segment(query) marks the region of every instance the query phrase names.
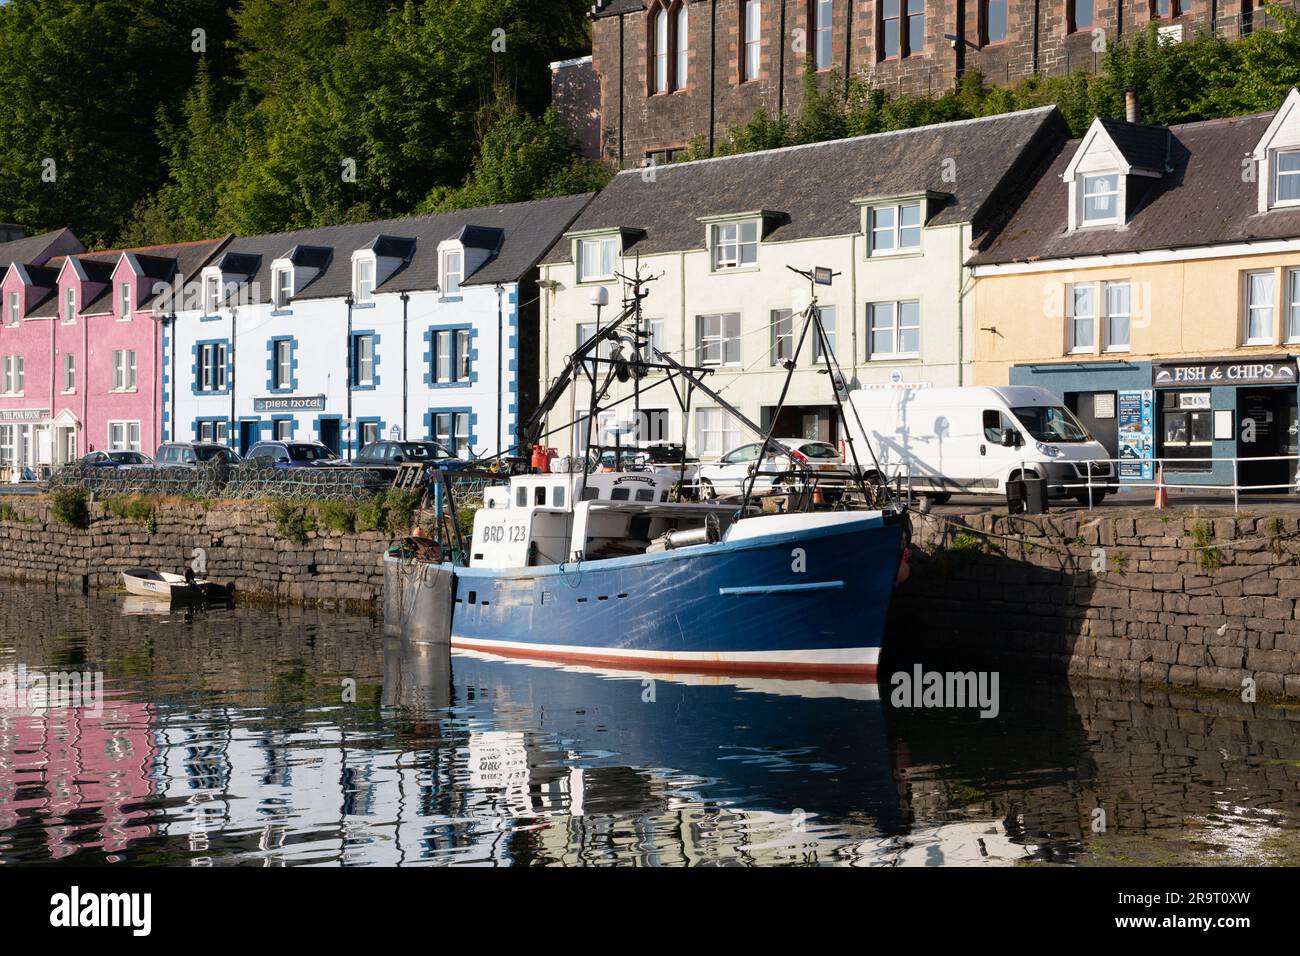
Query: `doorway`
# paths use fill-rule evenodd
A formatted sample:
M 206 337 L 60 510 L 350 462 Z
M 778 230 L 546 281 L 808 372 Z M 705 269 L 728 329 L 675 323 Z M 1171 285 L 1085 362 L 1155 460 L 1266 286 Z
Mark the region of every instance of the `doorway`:
M 239 444 L 238 453 L 242 456 L 246 456 L 258 439 L 260 428 L 260 420 L 241 420 L 239 424 Z
M 1097 392 L 1066 393 L 1065 398 L 1067 406 L 1093 438 L 1100 442 L 1106 450 L 1108 458 L 1115 459 L 1119 458 L 1118 431 L 1118 424 L 1116 412 L 1116 391 Z
M 1261 388 L 1242 388 L 1237 390 L 1237 456 L 1242 459 L 1264 459 L 1296 454 L 1297 393 L 1294 387 L 1265 387 Z M 1285 493 L 1292 483 L 1296 472 L 1296 462 L 1288 460 L 1242 460 L 1238 467 L 1238 482 L 1244 487 L 1257 487 L 1265 493 Z
M 319 423 L 319 431 L 320 441 L 336 455 L 340 454 L 341 442 L 341 421 L 337 418 L 322 418 Z

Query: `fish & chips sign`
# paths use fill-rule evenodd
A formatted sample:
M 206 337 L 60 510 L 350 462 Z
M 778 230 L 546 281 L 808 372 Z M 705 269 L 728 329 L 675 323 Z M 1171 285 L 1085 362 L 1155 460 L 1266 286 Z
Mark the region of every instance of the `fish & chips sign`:
M 1284 357 L 1235 362 L 1213 361 L 1162 364 L 1153 366 L 1153 385 L 1158 388 L 1189 386 L 1223 385 L 1227 386 L 1268 384 L 1273 385 L 1295 385 L 1297 381 L 1297 367 L 1294 359 Z

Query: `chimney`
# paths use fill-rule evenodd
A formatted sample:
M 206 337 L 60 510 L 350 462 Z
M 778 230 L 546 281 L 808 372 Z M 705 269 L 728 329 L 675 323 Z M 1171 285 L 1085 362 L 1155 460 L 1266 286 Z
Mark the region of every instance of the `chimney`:
M 1127 123 L 1139 123 L 1139 114 L 1136 91 L 1130 88 L 1125 91 L 1125 118 Z

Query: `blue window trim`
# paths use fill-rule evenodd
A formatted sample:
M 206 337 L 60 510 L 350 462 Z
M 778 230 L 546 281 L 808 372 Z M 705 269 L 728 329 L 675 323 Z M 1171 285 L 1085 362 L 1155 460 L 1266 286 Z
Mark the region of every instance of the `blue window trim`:
M 353 391 L 371 391 L 377 389 L 380 384 L 380 349 L 381 335 L 371 329 L 353 330 L 348 346 L 347 367 L 348 380 Z M 372 341 L 373 369 L 372 374 L 372 382 L 368 384 L 354 384 L 354 379 L 357 371 L 355 367 L 356 340 L 363 337 L 370 337 Z
M 426 439 L 432 441 L 436 441 L 435 428 L 435 416 L 441 414 L 468 414 L 469 427 L 468 446 L 470 456 L 474 457 L 474 450 L 478 443 L 477 429 L 478 423 L 478 416 L 472 407 L 460 406 L 462 407 L 430 407 L 423 416 Z
M 169 441 L 172 428 L 169 397 L 170 393 L 170 379 L 169 372 L 171 365 L 169 360 L 171 343 L 167 330 L 168 326 L 164 324 L 161 340 L 162 381 L 161 394 L 162 420 L 161 442 L 165 443 Z
M 264 441 L 295 441 L 299 426 L 297 417 L 290 414 L 275 414 L 262 421 L 262 429 L 265 435 Z M 288 421 L 292 423 L 294 438 L 284 439 L 276 439 L 275 424 L 281 421 Z
M 427 347 L 423 355 L 425 371 L 423 377 L 424 383 L 427 387 L 435 389 L 452 388 L 466 388 L 478 383 L 478 366 L 479 352 L 477 347 L 478 329 L 468 322 L 430 326 L 422 336 Z M 435 380 L 437 358 L 436 353 L 436 344 L 437 332 L 469 331 L 469 350 L 470 372 L 468 379 L 440 382 Z M 453 374 L 459 368 L 458 355 L 453 355 L 452 360 Z
M 228 416 L 222 416 L 199 416 L 194 419 L 192 423 L 192 441 L 205 441 L 201 436 L 201 425 L 208 423 L 217 424 L 225 423 L 227 430 L 226 444 L 230 441 L 231 425 Z M 211 440 L 216 441 L 215 437 Z
M 507 363 L 506 381 L 509 400 L 501 427 L 503 434 L 495 438 L 499 445 L 498 452 L 511 444 L 511 438 L 515 433 L 519 396 L 518 339 L 519 316 L 518 309 L 518 285 L 511 285 L 506 300 L 503 316 L 507 337 L 506 347 L 509 351 L 510 357 Z
M 230 394 L 230 383 L 233 377 L 233 357 L 228 338 L 199 340 L 192 344 L 191 391 L 193 396 L 214 396 Z M 225 387 L 221 389 L 205 390 L 201 388 L 201 372 L 199 362 L 199 357 L 202 347 L 210 345 L 224 345 L 226 349 L 226 366 Z
M 273 336 L 268 341 L 268 352 L 267 369 L 268 373 L 267 388 L 273 394 L 290 394 L 296 392 L 298 388 L 298 382 L 297 371 L 299 366 L 298 357 L 298 342 L 296 337 L 289 335 Z M 290 355 L 291 379 L 288 386 L 278 388 L 274 385 L 276 373 L 276 348 L 278 343 L 286 341 L 290 343 Z
M 350 443 L 350 448 L 354 455 L 366 444 L 362 439 L 362 426 L 366 424 L 374 424 L 378 426 L 377 432 L 379 437 L 375 440 L 384 440 L 383 436 L 387 426 L 384 420 L 379 416 L 357 416 L 355 420 L 355 424 Z

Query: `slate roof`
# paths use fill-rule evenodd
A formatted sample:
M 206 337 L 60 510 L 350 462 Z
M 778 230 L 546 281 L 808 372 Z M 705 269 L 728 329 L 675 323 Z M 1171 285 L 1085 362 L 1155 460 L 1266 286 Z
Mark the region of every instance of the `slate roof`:
M 240 266 L 240 277 L 249 276 L 262 303 L 270 301 L 272 289 L 270 273 L 272 263 L 296 247 L 310 246 L 333 250 L 321 273 L 293 298 L 305 300 L 346 296 L 351 290 L 351 256 L 356 250 L 374 247 L 398 258 L 413 244 L 409 260 L 376 288 L 376 292 L 437 290 L 438 269 L 437 247 L 440 242 L 457 237 L 467 226 L 500 231 L 499 249 L 461 283 L 467 286 L 519 281 L 531 270 L 592 198 L 591 193 L 512 204 L 481 207 L 437 214 L 342 225 L 231 239 L 223 251 L 223 258 L 247 257 L 247 266 Z
M 49 257 L 51 248 L 59 238 L 66 234 L 72 236 L 71 229 L 60 229 L 3 243 L 0 243 L 0 271 L 6 270 L 11 263 L 43 265 Z
M 76 256 L 93 281 L 109 283 L 115 266 L 123 253 L 134 253 L 139 263 L 145 268 L 150 287 L 156 282 L 171 283 L 177 275 L 195 278 L 209 261 L 230 239 L 229 235 L 218 238 L 180 243 L 83 253 Z M 111 310 L 112 287 L 106 285 L 89 301 L 81 303 L 82 314 L 94 314 Z M 138 308 L 146 311 L 157 296 L 150 294 L 145 297 Z M 62 265 L 62 258 L 50 261 Z
M 1065 143 L 1045 167 L 1023 203 L 985 247 L 970 260 L 973 265 L 1018 262 L 1195 247 L 1273 239 L 1300 237 L 1300 209 L 1275 209 L 1261 214 L 1257 210 L 1257 182 L 1243 180 L 1242 165 L 1263 135 L 1274 115 L 1270 113 L 1171 126 L 1170 173 L 1152 182 L 1140 206 L 1132 212 L 1126 228 L 1094 228 L 1068 232 L 1068 187 L 1061 177 L 1080 143 L 1076 140 Z
M 641 168 L 620 172 L 580 215 L 571 231 L 623 228 L 632 231 L 624 252 L 647 254 L 695 250 L 705 247 L 706 232 L 699 218 L 765 210 L 785 215 L 772 218 L 765 242 L 847 235 L 861 230 L 861 210 L 853 200 L 907 195 L 930 191 L 945 194 L 928 225 L 971 222 L 977 236 L 998 220 L 1044 154 L 1068 136 L 1065 122 L 1055 107 L 1049 107 L 820 143 L 656 167 L 652 181 Z M 571 244 L 561 241 L 543 261 L 559 263 L 571 261 Z
M 1167 127 L 1149 124 L 1130 123 L 1102 117 L 1099 122 L 1129 164 L 1141 170 L 1164 173 L 1168 167 L 1172 138 Z
M 598 2 L 590 14 L 594 18 L 601 18 L 626 13 L 642 12 L 646 8 L 643 0 L 606 0 L 602 3 Z

